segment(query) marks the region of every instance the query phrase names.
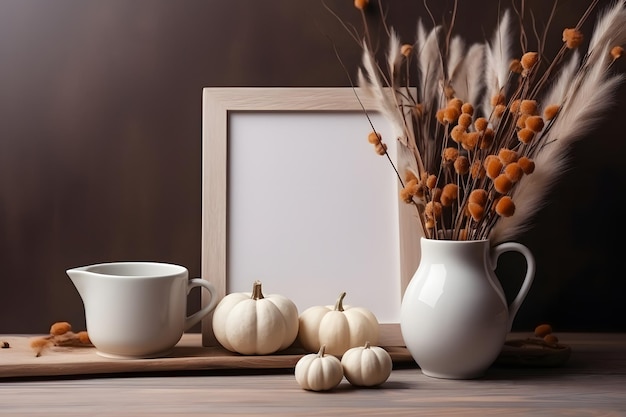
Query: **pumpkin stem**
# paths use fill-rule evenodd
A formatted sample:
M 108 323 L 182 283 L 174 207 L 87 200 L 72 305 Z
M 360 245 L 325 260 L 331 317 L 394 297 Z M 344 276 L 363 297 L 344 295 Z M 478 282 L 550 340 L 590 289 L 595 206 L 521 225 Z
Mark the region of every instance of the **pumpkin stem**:
M 366 341 L 364 347 L 364 349 L 369 349 L 370 347 L 370 342 L 368 341 Z
M 321 346 L 319 352 L 318 351 L 318 355 L 320 358 L 324 357 L 325 353 L 326 346 L 325 344 Z
M 341 293 L 341 294 L 336 302 L 334 309 L 336 311 L 340 311 L 340 312 L 344 311 L 343 304 L 343 299 L 345 298 L 346 294 L 346 292 Z
M 261 281 L 257 280 L 256 280 L 253 285 L 252 293 L 251 298 L 255 300 L 263 299 L 264 297 L 263 293 L 262 292 L 262 286 Z

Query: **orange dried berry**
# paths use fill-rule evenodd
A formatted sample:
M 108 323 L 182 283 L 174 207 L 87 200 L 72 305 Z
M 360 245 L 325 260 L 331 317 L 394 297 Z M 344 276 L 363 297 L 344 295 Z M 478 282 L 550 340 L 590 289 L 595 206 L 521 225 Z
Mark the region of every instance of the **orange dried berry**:
M 499 158 L 491 155 L 485 159 L 485 164 L 486 174 L 488 178 L 494 179 L 500 175 L 503 165 Z
M 408 57 L 411 55 L 413 48 L 413 46 L 409 44 L 403 44 L 401 47 L 400 51 L 403 56 Z
M 467 114 L 471 116 L 474 112 L 474 108 L 472 104 L 470 103 L 464 103 L 461 108 L 462 113 Z
M 560 108 L 560 106 L 556 104 L 554 104 L 546 107 L 543 112 L 545 120 L 551 120 L 557 115 Z
M 439 123 L 444 124 L 444 113 L 445 109 L 438 109 L 435 115 L 436 119 Z
M 486 203 L 488 199 L 488 194 L 486 190 L 482 189 L 474 189 L 470 194 L 468 200 L 471 203 L 480 204 L 478 205 L 484 206 Z
M 457 199 L 458 187 L 456 184 L 449 183 L 443 187 L 442 192 L 440 199 L 442 206 L 450 206 Z
M 515 113 L 519 111 L 521 100 L 519 99 L 515 99 L 511 104 L 509 108 L 509 110 L 511 113 Z
M 528 115 L 533 115 L 537 114 L 537 102 L 534 100 L 529 100 L 525 99 L 527 100 L 522 100 L 519 107 L 520 113 Z
M 503 104 L 499 104 L 495 106 L 493 112 L 493 116 L 496 118 L 501 118 L 504 114 L 506 110 L 506 106 Z
M 493 144 L 495 137 L 495 131 L 491 128 L 487 128 L 481 133 L 480 148 L 483 149 L 488 149 Z
M 548 334 L 543 337 L 544 342 L 548 345 L 550 346 L 554 346 L 558 345 L 559 340 L 558 339 L 554 334 Z
M 77 333 L 77 336 L 80 343 L 85 344 L 91 344 L 90 338 L 89 337 L 87 331 L 81 331 Z
M 385 155 L 387 151 L 387 146 L 386 144 L 381 142 L 376 145 L 375 146 L 375 152 L 379 155 Z
M 534 335 L 538 337 L 543 337 L 547 335 L 552 333 L 552 328 L 550 324 L 542 324 L 537 326 L 534 330 Z
M 482 164 L 480 160 L 475 160 L 472 164 L 471 168 L 470 169 L 470 176 L 474 179 L 482 179 L 486 175 L 486 171 Z
M 62 335 L 70 331 L 71 331 L 72 328 L 69 322 L 56 322 L 51 326 L 50 330 L 50 334 L 53 335 Z
M 512 216 L 515 212 L 515 205 L 512 200 L 509 196 L 502 196 L 498 201 L 495 208 L 496 213 L 502 217 L 508 217 Z
M 462 125 L 458 124 L 452 128 L 450 132 L 450 136 L 455 142 L 460 143 L 462 142 L 466 133 L 466 130 Z
M 472 117 L 470 114 L 466 113 L 461 113 L 461 114 L 458 119 L 458 125 L 454 127 L 460 127 L 464 129 L 466 129 L 471 125 L 472 121 Z
M 503 164 L 506 165 L 512 162 L 517 162 L 518 158 L 518 154 L 514 151 L 506 148 L 501 148 L 498 154 L 498 157 Z
M 447 106 L 449 108 L 454 108 L 458 110 L 459 112 L 459 114 L 462 110 L 463 102 L 461 99 L 457 98 L 453 98 L 448 101 Z
M 354 4 L 355 8 L 360 9 L 358 10 L 363 10 L 368 6 L 369 0 L 354 0 Z
M 523 69 L 522 65 L 519 59 L 513 59 L 510 64 L 509 66 L 509 70 L 512 72 L 516 73 L 520 73 L 524 70 Z
M 457 148 L 452 147 L 448 147 L 444 149 L 442 157 L 444 161 L 450 163 L 450 162 L 454 162 L 458 157 L 459 156 L 459 152 Z
M 404 188 L 410 193 L 413 195 L 414 195 L 418 192 L 419 188 L 419 184 L 417 180 L 412 180 L 407 182 Z
M 381 134 L 377 132 L 370 132 L 368 135 L 368 142 L 374 145 L 375 145 L 381 142 L 381 138 L 382 138 Z
M 428 219 L 424 222 L 424 226 L 428 229 L 434 229 L 436 223 L 435 223 L 434 219 Z
M 431 201 L 426 204 L 425 209 L 425 215 L 429 218 L 437 218 L 441 217 L 442 211 L 443 211 L 442 204 L 438 202 Z
M 498 105 L 502 105 L 506 103 L 506 99 L 504 95 L 504 94 L 499 93 L 501 94 L 495 94 L 495 95 L 491 97 L 491 103 L 492 107 L 496 107 Z
M 470 164 L 468 158 L 465 156 L 459 156 L 454 162 L 454 166 L 456 173 L 460 175 L 464 175 L 468 173 L 469 172 Z
M 475 149 L 477 145 L 480 138 L 480 133 L 478 132 L 469 132 L 464 135 L 462 142 L 461 140 L 461 143 L 462 147 L 467 150 L 471 150 Z
M 610 54 L 614 60 L 618 59 L 623 55 L 624 51 L 624 49 L 620 46 L 616 46 L 611 49 Z
M 504 174 L 500 174 L 500 175 L 496 177 L 493 181 L 494 187 L 497 192 L 501 194 L 505 194 L 509 192 L 512 188 L 513 186 L 513 182 Z
M 567 48 L 572 49 L 577 48 L 582 42 L 584 38 L 583 33 L 578 30 L 574 28 L 566 28 L 563 32 L 562 40 L 566 43 Z
M 431 190 L 435 188 L 437 184 L 437 176 L 433 174 L 432 174 L 427 178 L 426 182 L 426 186 Z
M 516 162 L 515 162 L 508 164 L 504 169 L 504 173 L 513 183 L 517 182 L 521 179 L 524 174 L 524 172 L 520 165 Z
M 536 133 L 541 131 L 544 127 L 545 125 L 544 121 L 541 116 L 530 116 L 526 119 L 525 123 L 525 127 L 531 130 Z
M 476 203 L 469 202 L 467 206 L 467 209 L 469 213 L 473 220 L 477 221 L 481 220 L 484 216 L 485 210 L 484 206 L 481 205 Z
M 456 121 L 460 115 L 460 110 L 455 107 L 448 107 L 444 110 L 443 115 L 443 121 L 446 123 L 452 123 L 456 122 Z
M 519 129 L 525 128 L 526 126 L 526 120 L 531 116 L 524 114 L 519 114 L 521 115 L 517 118 L 516 125 Z
M 532 130 L 528 128 L 523 128 L 517 132 L 517 137 L 519 141 L 525 144 L 526 144 L 530 143 L 535 136 L 535 132 Z
M 535 168 L 535 164 L 533 160 L 527 157 L 522 156 L 517 162 L 518 164 L 526 175 L 532 174 L 534 172 Z
M 523 70 L 529 70 L 533 68 L 537 63 L 539 58 L 537 52 L 526 52 L 522 57 L 520 61 L 522 66 Z
M 483 131 L 488 127 L 488 123 L 487 119 L 483 117 L 480 117 L 476 119 L 474 123 L 474 126 L 477 131 Z
M 413 194 L 406 188 L 402 188 L 399 193 L 400 199 L 402 201 L 406 203 L 411 203 L 413 200 Z

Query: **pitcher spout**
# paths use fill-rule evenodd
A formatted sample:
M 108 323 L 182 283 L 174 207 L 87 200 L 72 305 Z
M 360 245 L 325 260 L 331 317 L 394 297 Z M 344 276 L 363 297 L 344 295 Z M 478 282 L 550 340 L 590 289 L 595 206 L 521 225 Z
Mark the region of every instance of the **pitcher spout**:
M 86 269 L 86 267 L 79 267 L 75 268 L 69 269 L 66 272 L 72 282 L 76 288 L 82 298 L 83 298 L 86 290 L 86 278 L 90 273 Z

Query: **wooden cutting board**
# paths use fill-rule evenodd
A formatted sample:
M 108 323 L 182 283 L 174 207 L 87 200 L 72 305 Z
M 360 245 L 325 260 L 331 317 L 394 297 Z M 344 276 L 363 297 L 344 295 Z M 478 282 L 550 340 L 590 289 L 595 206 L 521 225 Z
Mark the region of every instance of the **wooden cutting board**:
M 40 357 L 36 357 L 34 352 L 30 347 L 30 340 L 36 336 L 18 335 L 0 335 L 0 345 L 6 341 L 10 347 L 0 349 L 0 379 L 12 377 L 38 377 L 155 372 L 173 371 L 238 369 L 281 369 L 292 368 L 305 353 L 301 348 L 293 347 L 276 354 L 260 356 L 246 356 L 230 352 L 220 347 L 202 347 L 201 334 L 185 334 L 170 356 L 154 359 L 130 359 L 124 360 L 104 358 L 98 355 L 93 347 L 55 347 L 45 350 Z M 412 363 L 413 359 L 404 346 L 383 346 L 392 356 L 394 363 Z

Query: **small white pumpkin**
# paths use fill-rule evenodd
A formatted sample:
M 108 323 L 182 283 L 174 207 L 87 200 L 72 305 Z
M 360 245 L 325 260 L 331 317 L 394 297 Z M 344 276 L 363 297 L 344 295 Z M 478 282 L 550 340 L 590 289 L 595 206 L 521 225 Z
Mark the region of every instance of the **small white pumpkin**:
M 367 341 L 364 346 L 351 348 L 345 352 L 341 360 L 345 377 L 352 385 L 368 387 L 379 385 L 385 382 L 389 377 L 393 368 L 391 356 L 385 349 L 377 346 L 372 346 Z
M 297 306 L 285 296 L 275 294 L 264 296 L 262 290 L 261 281 L 254 281 L 252 293 L 232 293 L 224 297 L 215 309 L 212 323 L 215 336 L 218 342 L 225 348 L 231 351 L 248 355 L 264 355 L 288 348 L 296 339 L 299 327 Z
M 335 388 L 343 380 L 343 368 L 341 362 L 334 356 L 325 354 L 325 346 L 322 346 L 318 353 L 308 354 L 299 359 L 295 367 L 295 378 L 299 385 L 305 390 L 318 391 L 326 391 Z
M 335 306 L 314 306 L 307 309 L 300 315 L 298 339 L 304 349 L 310 352 L 317 352 L 322 345 L 326 345 L 326 352 L 333 355 L 340 356 L 347 350 L 353 347 L 362 346 L 366 341 L 370 341 L 374 345 L 378 343 L 379 331 L 379 324 L 374 314 L 365 308 L 344 306 L 343 300 L 347 293 L 343 292 L 338 299 Z

